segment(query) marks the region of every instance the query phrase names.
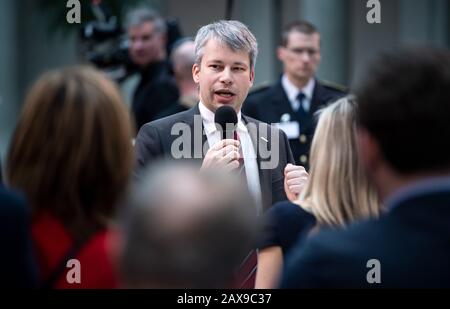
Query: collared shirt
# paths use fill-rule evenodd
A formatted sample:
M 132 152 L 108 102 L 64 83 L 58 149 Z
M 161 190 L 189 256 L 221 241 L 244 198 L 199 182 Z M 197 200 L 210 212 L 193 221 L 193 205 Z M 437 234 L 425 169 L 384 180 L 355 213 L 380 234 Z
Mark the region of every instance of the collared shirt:
M 241 143 L 242 151 L 244 158 L 244 162 L 247 182 L 249 190 L 256 203 L 258 213 L 261 213 L 262 209 L 262 198 L 259 177 L 259 172 L 256 158 L 256 153 L 248 130 L 242 120 L 241 111 L 237 115 L 238 120 L 237 129 Z M 216 128 L 214 120 L 214 113 L 211 111 L 200 101 L 199 105 L 199 109 L 203 122 L 204 128 L 210 148 L 214 146 L 216 143 L 221 141 L 221 136 L 220 131 Z
M 290 102 L 293 110 L 298 111 L 300 103 L 297 98 L 299 93 L 302 92 L 305 94 L 305 98 L 303 99 L 302 106 L 304 110 L 308 112 L 310 110 L 315 83 L 315 79 L 313 78 L 310 79 L 304 88 L 300 89 L 295 86 L 288 78 L 286 74 L 283 74 L 281 82 L 282 86 L 285 91 Z
M 432 193 L 444 192 L 450 192 L 450 176 L 444 176 L 442 177 L 432 177 L 423 179 L 403 187 L 396 191 L 387 198 L 386 201 L 387 210 L 390 211 L 392 210 L 400 204 L 405 201 L 419 196 Z

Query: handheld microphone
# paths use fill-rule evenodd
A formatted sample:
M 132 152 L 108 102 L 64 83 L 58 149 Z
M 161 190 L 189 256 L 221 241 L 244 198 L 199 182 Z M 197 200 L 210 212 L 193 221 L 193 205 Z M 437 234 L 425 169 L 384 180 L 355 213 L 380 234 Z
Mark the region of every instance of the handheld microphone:
M 234 109 L 229 106 L 225 105 L 218 108 L 215 114 L 214 120 L 216 124 L 216 128 L 221 131 L 222 139 L 234 139 L 234 132 L 236 128 L 237 121 L 237 115 Z

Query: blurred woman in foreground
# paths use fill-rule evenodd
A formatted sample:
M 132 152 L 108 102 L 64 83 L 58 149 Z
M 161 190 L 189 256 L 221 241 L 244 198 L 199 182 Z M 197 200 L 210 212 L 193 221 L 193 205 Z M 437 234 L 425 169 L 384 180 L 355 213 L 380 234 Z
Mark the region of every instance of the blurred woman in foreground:
M 32 208 L 32 235 L 37 255 L 42 287 L 52 288 L 113 288 L 118 284 L 108 251 L 109 230 L 118 202 L 128 183 L 133 163 L 131 138 L 132 132 L 130 117 L 115 85 L 99 72 L 89 67 L 74 67 L 47 73 L 38 80 L 28 94 L 8 153 L 6 173 L 9 185 L 24 192 Z
M 345 97 L 326 107 L 321 110 L 311 149 L 310 177 L 297 200 L 293 202 L 280 202 L 269 209 L 265 216 L 265 221 L 262 238 L 259 246 L 258 265 L 255 288 L 273 288 L 277 286 L 283 265 L 283 259 L 292 247 L 302 236 L 306 236 L 323 228 L 341 228 L 355 221 L 380 215 L 381 204 L 374 189 L 368 182 L 360 164 L 356 143 L 356 103 L 353 97 Z

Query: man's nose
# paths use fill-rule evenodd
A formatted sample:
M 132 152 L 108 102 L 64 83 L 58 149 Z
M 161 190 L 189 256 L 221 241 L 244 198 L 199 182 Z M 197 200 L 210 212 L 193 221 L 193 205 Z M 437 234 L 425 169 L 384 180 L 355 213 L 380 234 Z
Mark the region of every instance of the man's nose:
M 301 59 L 306 62 L 309 62 L 311 57 L 309 53 L 310 52 L 304 51 L 301 55 Z
M 232 82 L 232 78 L 231 69 L 229 68 L 225 68 L 222 72 L 220 76 L 220 81 L 223 83 L 227 84 L 231 84 Z
M 132 42 L 132 48 L 136 50 L 137 49 L 141 49 L 142 47 L 142 41 L 140 40 L 134 40 L 136 41 Z

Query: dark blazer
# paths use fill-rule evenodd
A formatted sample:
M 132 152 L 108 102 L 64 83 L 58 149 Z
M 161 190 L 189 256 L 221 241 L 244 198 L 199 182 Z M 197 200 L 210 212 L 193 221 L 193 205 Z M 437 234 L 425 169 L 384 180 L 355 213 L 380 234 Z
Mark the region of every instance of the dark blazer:
M 180 139 L 179 133 L 177 129 L 173 136 L 171 132 L 175 124 L 181 125 L 193 132 L 186 144 L 191 149 L 184 149 L 189 156 L 181 159 L 197 163 L 200 167 L 207 149 L 208 149 L 207 138 L 203 131 L 203 126 L 198 106 L 197 105 L 189 110 L 154 121 L 143 126 L 139 132 L 135 142 L 136 164 L 135 177 L 139 177 L 139 173 L 146 165 L 159 158 L 164 157 L 173 158 L 171 150 L 173 143 L 177 144 Z M 263 166 L 275 158 L 273 150 L 269 157 L 257 151 L 257 162 L 259 169 L 259 175 L 261 188 L 263 209 L 266 209 L 274 203 L 282 200 L 286 200 L 286 195 L 284 189 L 284 169 L 287 164 L 294 162 L 286 135 L 281 131 L 275 128 L 251 118 L 242 115 L 243 120 L 247 125 L 255 150 L 261 149 L 273 149 L 278 148 L 279 161 L 275 167 L 268 169 Z M 207 145 L 203 152 L 194 153 L 195 149 L 191 145 Z M 278 140 L 278 144 L 276 147 L 272 142 L 272 136 L 276 136 Z M 198 122 L 193 121 L 197 115 Z
M 37 277 L 37 272 L 31 243 L 30 222 L 29 212 L 25 201 L 21 196 L 6 190 L 0 185 L 0 242 L 3 249 L 0 254 L 0 287 L 15 288 L 25 288 L 36 287 Z
M 136 128 L 138 129 L 147 122 L 157 119 L 159 113 L 168 108 L 178 99 L 178 89 L 174 79 L 169 72 L 169 66 L 165 61 L 152 64 L 140 72 L 141 79 L 133 95 L 132 110 L 136 124 Z
M 294 157 L 296 163 L 306 167 L 309 167 L 309 151 L 316 124 L 314 113 L 320 108 L 324 106 L 329 102 L 345 95 L 345 92 L 329 85 L 326 85 L 316 80 L 310 110 L 308 116 L 300 121 L 296 112 L 292 109 L 291 104 L 285 92 L 280 79 L 276 84 L 268 88 L 253 92 L 247 98 L 242 109 L 243 113 L 261 121 L 271 124 L 280 122 L 282 115 L 289 114 L 291 121 L 297 121 L 300 125 L 300 138 L 289 140 Z
M 450 287 L 450 191 L 442 191 L 409 198 L 398 204 L 378 220 L 367 221 L 353 226 L 343 231 L 325 231 L 307 241 L 303 247 L 299 245 L 290 257 L 282 280 L 281 287 L 286 288 L 321 288 L 364 287 L 407 288 L 430 287 Z M 369 284 L 366 279 L 368 272 L 375 269 L 374 264 L 366 265 L 370 259 L 377 259 L 380 263 L 380 284 L 376 283 Z

